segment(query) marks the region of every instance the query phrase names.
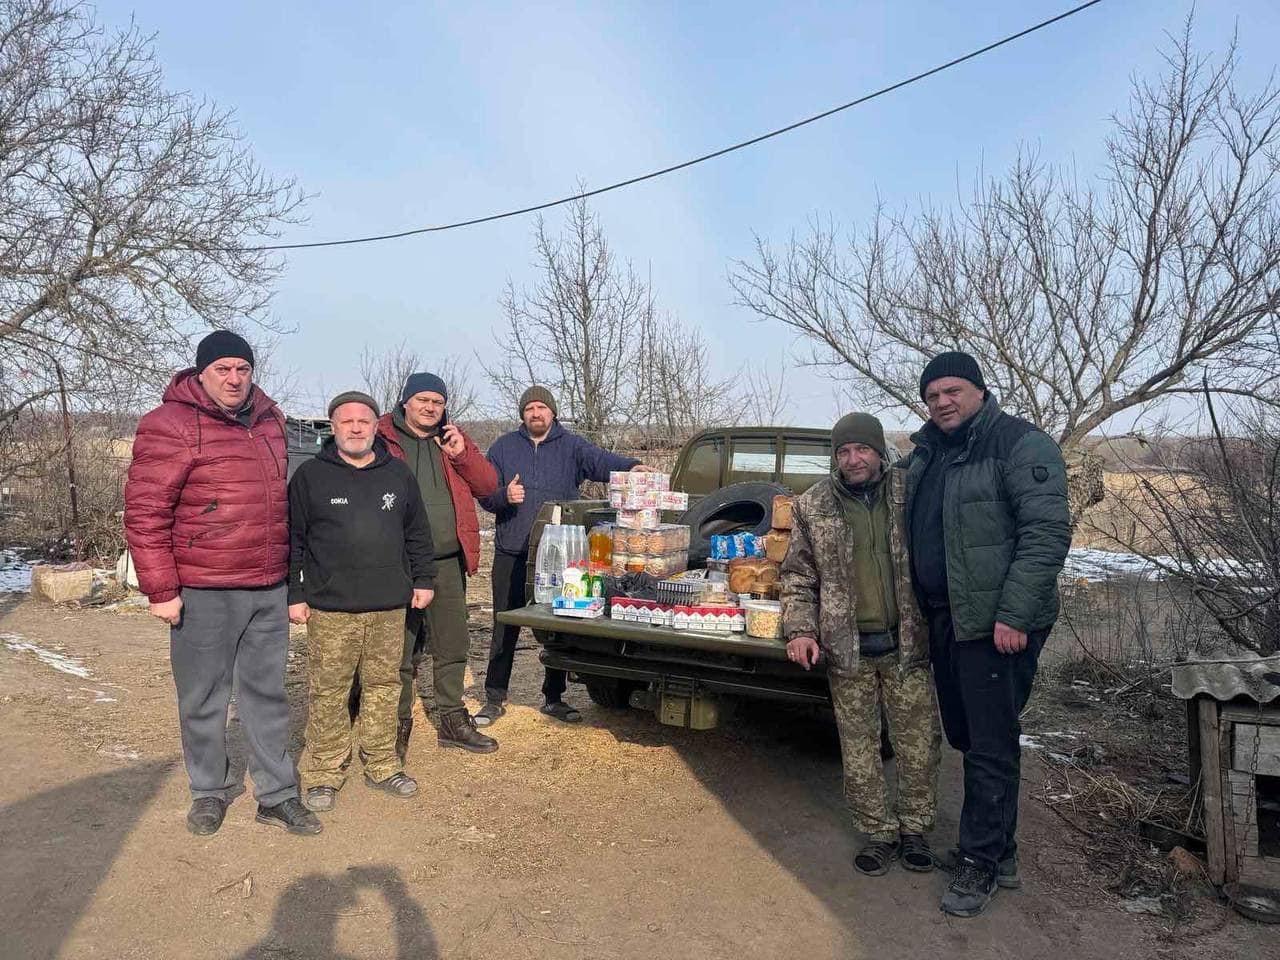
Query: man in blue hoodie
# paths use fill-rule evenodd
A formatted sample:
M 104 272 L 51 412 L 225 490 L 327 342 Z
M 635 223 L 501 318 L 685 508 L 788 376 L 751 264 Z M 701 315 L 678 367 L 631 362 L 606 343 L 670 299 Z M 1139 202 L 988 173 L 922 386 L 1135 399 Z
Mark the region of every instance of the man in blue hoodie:
M 545 387 L 534 385 L 524 392 L 518 403 L 522 427 L 498 438 L 486 455 L 499 475 L 496 492 L 478 502 L 496 517 L 495 554 L 492 575 L 494 613 L 524 606 L 530 533 L 539 509 L 548 501 L 577 499 L 581 482 L 588 480 L 606 482 L 611 471 L 652 470 L 635 459 L 611 453 L 566 430 L 557 420 L 558 410 L 554 396 Z M 490 725 L 504 713 L 519 628 L 495 622 L 486 677 L 486 704 L 474 717 L 477 727 Z M 545 701 L 542 712 L 565 722 L 580 722 L 581 713 L 561 700 L 568 681 L 564 671 L 547 668 L 542 689 Z

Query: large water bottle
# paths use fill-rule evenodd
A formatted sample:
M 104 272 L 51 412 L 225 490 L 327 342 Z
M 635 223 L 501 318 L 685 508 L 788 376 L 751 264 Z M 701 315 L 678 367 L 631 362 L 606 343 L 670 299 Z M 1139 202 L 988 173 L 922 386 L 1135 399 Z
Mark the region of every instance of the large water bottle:
M 549 603 L 560 594 L 563 583 L 563 575 L 567 562 L 565 538 L 566 528 L 560 525 L 550 524 L 544 527 L 535 561 L 534 600 L 538 603 Z

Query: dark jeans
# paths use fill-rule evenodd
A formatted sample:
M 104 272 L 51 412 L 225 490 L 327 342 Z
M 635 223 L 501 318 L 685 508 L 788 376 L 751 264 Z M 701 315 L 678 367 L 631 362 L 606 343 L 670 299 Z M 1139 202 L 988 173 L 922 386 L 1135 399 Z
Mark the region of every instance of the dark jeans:
M 1001 860 L 1015 855 L 1020 779 L 1020 714 L 1028 702 L 1041 650 L 1048 635 L 1048 630 L 1029 633 L 1026 650 L 1014 655 L 999 654 L 990 638 L 967 642 L 956 641 L 949 607 L 927 605 L 931 656 L 943 729 L 950 745 L 964 754 L 964 797 L 959 826 L 959 850 L 993 872 Z
M 514 555 L 498 551 L 494 557 L 492 572 L 493 602 L 494 613 L 521 607 L 526 604 L 525 589 L 528 556 L 527 552 Z M 506 700 L 519 632 L 519 627 L 499 624 L 495 618 L 489 660 L 485 681 L 486 696 L 489 701 L 502 702 Z M 546 668 L 542 691 L 547 702 L 559 701 L 568 685 L 565 671 Z

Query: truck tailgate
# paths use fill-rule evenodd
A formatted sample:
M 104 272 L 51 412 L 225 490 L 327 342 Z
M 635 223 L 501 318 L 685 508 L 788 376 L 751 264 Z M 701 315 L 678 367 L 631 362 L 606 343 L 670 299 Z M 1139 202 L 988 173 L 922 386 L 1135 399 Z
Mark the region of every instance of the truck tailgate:
M 552 613 L 549 604 L 531 604 L 525 607 L 497 613 L 494 618 L 500 623 L 553 633 L 637 642 L 657 646 L 705 651 L 735 656 L 787 661 L 784 641 L 757 638 L 738 633 L 726 634 L 656 628 L 648 625 L 613 620 L 606 617 L 592 620 L 557 616 Z

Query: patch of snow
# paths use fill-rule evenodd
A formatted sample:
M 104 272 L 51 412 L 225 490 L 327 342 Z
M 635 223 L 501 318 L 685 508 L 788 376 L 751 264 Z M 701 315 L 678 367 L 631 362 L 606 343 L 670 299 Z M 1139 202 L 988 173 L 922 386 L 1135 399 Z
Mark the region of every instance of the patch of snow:
M 1032 736 L 1024 734 L 1020 736 L 1020 748 L 1035 750 L 1042 748 L 1042 744 Z
M 1069 552 L 1063 571 L 1063 576 L 1076 580 L 1095 582 L 1112 578 L 1129 577 L 1142 580 L 1159 581 L 1186 567 L 1183 562 L 1168 556 L 1155 556 L 1149 559 L 1130 553 L 1102 550 L 1094 548 L 1072 548 Z M 1209 571 L 1216 575 L 1225 577 L 1242 575 L 1245 571 L 1240 564 L 1227 559 L 1204 561 Z
M 89 679 L 91 675 L 88 669 L 77 659 L 55 651 L 48 650 L 17 635 L 11 634 L 0 634 L 0 639 L 10 651 L 17 653 L 33 653 L 39 661 L 61 672 L 83 679 Z
M 29 593 L 31 584 L 31 563 L 22 556 L 18 550 L 7 548 L 0 548 L 0 593 L 13 592 Z

